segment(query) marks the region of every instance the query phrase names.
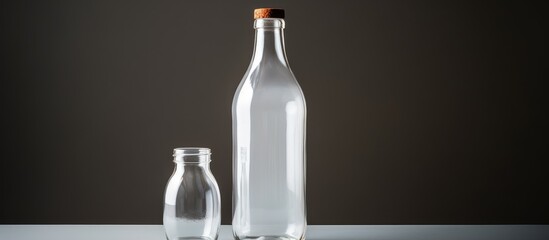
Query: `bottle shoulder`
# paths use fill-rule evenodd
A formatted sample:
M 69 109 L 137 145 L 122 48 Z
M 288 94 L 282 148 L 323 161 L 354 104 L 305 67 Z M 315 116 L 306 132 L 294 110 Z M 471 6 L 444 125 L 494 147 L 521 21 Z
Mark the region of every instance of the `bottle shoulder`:
M 285 65 L 278 63 L 268 63 L 268 62 L 249 66 L 237 90 L 237 93 L 247 85 L 254 91 L 278 91 L 276 90 L 294 91 L 299 90 L 301 93 L 301 88 L 291 69 Z
M 277 106 L 284 106 L 288 103 L 292 102 L 305 109 L 305 99 L 301 88 L 293 73 L 286 62 L 272 60 L 266 61 L 252 62 L 243 77 L 235 93 L 233 100 L 233 109 L 240 106 L 244 107 L 248 106 L 253 108 L 258 106 L 262 107 L 277 108 Z

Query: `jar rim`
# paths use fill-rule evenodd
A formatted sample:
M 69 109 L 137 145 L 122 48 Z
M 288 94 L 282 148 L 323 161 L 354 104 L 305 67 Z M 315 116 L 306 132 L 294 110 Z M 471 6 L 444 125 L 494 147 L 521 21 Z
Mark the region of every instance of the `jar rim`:
M 210 148 L 196 147 L 179 147 L 174 149 L 173 154 L 174 157 L 179 156 L 192 156 L 207 155 L 211 155 L 211 150 Z

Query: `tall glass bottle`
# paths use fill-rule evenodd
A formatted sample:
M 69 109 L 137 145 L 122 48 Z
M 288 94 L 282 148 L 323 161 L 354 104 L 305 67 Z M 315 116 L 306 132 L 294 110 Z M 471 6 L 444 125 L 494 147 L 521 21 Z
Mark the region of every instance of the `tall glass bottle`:
M 233 233 L 236 239 L 304 239 L 306 226 L 305 183 L 305 144 L 306 106 L 303 93 L 290 68 L 285 54 L 283 30 L 285 25 L 283 9 L 256 9 L 254 13 L 255 45 L 251 63 L 235 94 L 232 107 L 233 126 Z

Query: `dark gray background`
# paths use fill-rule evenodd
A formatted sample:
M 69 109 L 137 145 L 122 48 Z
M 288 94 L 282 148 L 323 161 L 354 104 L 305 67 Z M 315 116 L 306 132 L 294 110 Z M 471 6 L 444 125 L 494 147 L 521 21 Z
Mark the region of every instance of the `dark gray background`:
M 172 171 L 171 150 L 179 146 L 203 146 L 213 148 L 212 170 L 222 191 L 223 224 L 231 223 L 231 121 L 230 110 L 233 94 L 249 63 L 253 47 L 252 10 L 259 6 L 285 7 L 287 18 L 286 39 L 289 61 L 304 91 L 308 103 L 307 166 L 308 219 L 310 224 L 426 224 L 549 223 L 547 112 L 547 89 L 541 86 L 547 79 L 547 7 L 528 2 L 485 1 L 189 1 L 1 1 L 1 68 L 2 138 L 0 178 L 0 223 L 161 223 L 163 190 Z

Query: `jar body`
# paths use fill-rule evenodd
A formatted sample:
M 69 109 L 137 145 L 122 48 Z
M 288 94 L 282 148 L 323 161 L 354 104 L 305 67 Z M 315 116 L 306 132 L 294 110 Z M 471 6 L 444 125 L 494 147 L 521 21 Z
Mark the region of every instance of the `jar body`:
M 258 28 L 256 32 L 256 43 L 254 55 L 251 65 L 240 84 L 234 98 L 232 107 L 233 127 L 233 232 L 236 239 L 303 239 L 305 235 L 306 223 L 305 184 L 305 133 L 306 111 L 305 99 L 298 83 L 288 66 L 284 53 L 282 32 L 283 20 L 269 19 L 255 22 L 262 25 L 269 24 L 276 27 Z
M 217 239 L 221 221 L 220 214 L 220 195 L 218 186 L 209 168 L 209 158 L 208 161 L 196 162 L 176 162 L 175 170 L 168 183 L 166 188 L 163 219 L 166 235 L 169 240 L 184 239 Z

